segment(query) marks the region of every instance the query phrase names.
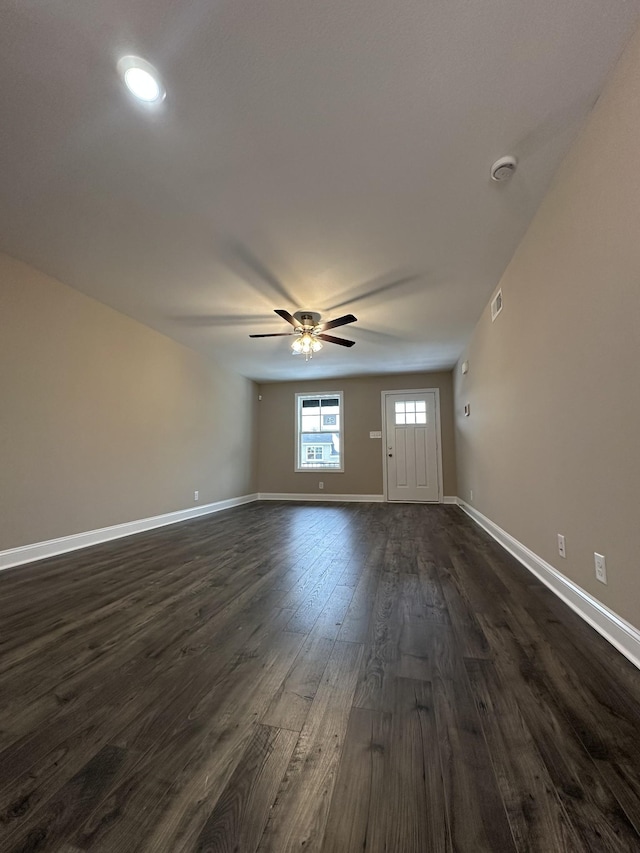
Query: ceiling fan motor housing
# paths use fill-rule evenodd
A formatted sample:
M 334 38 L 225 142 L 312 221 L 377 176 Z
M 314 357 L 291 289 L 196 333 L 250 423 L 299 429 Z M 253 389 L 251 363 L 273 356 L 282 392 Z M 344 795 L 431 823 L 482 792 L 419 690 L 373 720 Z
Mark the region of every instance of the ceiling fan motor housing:
M 321 315 L 317 312 L 306 310 L 302 310 L 294 313 L 293 316 L 300 324 L 300 325 L 306 329 L 312 329 L 318 325 L 320 321 Z

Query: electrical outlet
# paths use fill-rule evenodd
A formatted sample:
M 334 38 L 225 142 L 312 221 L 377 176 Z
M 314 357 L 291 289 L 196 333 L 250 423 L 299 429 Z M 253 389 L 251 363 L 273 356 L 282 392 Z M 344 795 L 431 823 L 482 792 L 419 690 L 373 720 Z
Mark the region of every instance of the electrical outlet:
M 605 556 L 594 552 L 595 570 L 596 577 L 602 584 L 607 584 L 606 563 Z
M 194 501 L 198 501 L 199 499 L 199 491 L 197 490 L 195 491 L 194 492 Z
M 320 490 L 324 489 L 324 485 L 323 481 L 319 481 L 318 486 L 318 487 Z
M 566 558 L 565 537 L 561 534 L 557 534 L 558 546 L 558 552 L 561 557 Z

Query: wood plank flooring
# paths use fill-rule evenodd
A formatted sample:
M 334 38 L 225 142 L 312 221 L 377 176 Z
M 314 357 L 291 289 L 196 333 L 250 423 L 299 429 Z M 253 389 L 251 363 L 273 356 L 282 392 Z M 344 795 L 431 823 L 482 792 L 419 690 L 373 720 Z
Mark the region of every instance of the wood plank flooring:
M 200 519 L 0 573 L 0 850 L 4 853 L 206 853 L 483 853 L 640 852 L 640 673 L 455 507 L 419 505 L 255 503 Z

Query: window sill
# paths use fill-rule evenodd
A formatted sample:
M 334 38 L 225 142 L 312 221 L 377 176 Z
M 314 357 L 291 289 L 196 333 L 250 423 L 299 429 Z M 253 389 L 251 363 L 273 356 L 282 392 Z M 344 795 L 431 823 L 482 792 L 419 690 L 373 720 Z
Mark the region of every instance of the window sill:
M 293 473 L 324 473 L 329 474 L 340 473 L 344 473 L 344 468 L 312 467 L 305 467 L 303 468 L 295 468 Z

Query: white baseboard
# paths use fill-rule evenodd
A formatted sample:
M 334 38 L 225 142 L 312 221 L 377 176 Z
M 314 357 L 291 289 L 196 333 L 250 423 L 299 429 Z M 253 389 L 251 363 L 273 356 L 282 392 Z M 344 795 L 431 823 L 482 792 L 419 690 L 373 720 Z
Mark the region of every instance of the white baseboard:
M 323 493 L 258 493 L 258 500 L 272 501 L 337 502 L 384 502 L 384 495 L 346 495 Z
M 325 494 L 320 493 L 258 493 L 258 500 L 299 501 L 345 502 L 385 502 L 384 495 L 353 495 Z M 455 496 L 444 496 L 442 503 L 447 504 L 457 504 L 459 499 Z
M 251 494 L 138 520 L 58 538 L 11 549 L 0 551 L 0 570 L 43 559 L 160 527 L 207 515 L 258 500 L 258 494 Z
M 475 522 L 485 530 L 501 545 L 515 557 L 531 572 L 637 667 L 640 668 L 640 631 L 560 572 L 476 509 L 458 497 L 458 504 Z

